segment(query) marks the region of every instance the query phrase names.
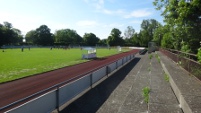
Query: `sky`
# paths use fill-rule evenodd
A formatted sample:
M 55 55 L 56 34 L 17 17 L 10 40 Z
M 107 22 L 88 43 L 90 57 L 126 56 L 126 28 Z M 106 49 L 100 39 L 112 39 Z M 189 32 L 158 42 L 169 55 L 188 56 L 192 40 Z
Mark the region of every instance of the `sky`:
M 50 28 L 52 33 L 55 33 L 56 30 L 65 29 L 71 29 L 75 30 L 81 37 L 86 33 L 93 33 L 101 39 L 106 39 L 110 34 L 112 29 L 115 28 L 119 29 L 122 33 L 122 37 L 124 34 L 124 32 L 128 26 L 132 26 L 136 32 L 140 32 L 140 26 L 143 20 L 150 19 L 155 19 L 161 23 L 163 22 L 163 18 L 160 16 L 161 12 L 156 10 L 152 3 L 155 0 L 0 0 L 1 7 L 0 8 L 0 23 L 2 24 L 6 21 L 12 24 L 14 28 L 21 30 L 24 36 L 28 31 L 37 29 L 42 25 L 46 25 Z

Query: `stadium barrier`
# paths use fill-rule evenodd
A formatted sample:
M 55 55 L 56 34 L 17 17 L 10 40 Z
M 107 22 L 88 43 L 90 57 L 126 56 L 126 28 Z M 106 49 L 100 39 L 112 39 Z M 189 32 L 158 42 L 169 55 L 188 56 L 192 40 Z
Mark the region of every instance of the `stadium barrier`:
M 5 112 L 6 113 L 50 113 L 54 111 L 54 112 L 58 112 L 63 108 L 60 106 L 64 106 L 64 107 L 68 105 L 76 99 L 83 95 L 84 94 L 91 89 L 92 89 L 94 84 L 100 83 L 110 76 L 115 72 L 121 68 L 135 58 L 135 56 L 136 55 L 132 54 L 131 55 L 124 57 L 113 62 L 105 66 L 101 67 L 100 67 L 96 70 L 89 73 L 76 80 L 66 84 L 63 84 L 62 86 L 58 84 L 52 87 L 54 88 L 54 89 L 25 103 L 21 105 L 11 109 Z M 49 89 L 47 89 L 43 91 L 45 92 Z
M 196 55 L 183 52 L 175 50 L 169 49 L 162 49 L 161 47 L 160 52 L 161 52 L 167 56 L 180 66 L 200 80 L 201 80 L 201 64 L 196 61 L 197 60 Z

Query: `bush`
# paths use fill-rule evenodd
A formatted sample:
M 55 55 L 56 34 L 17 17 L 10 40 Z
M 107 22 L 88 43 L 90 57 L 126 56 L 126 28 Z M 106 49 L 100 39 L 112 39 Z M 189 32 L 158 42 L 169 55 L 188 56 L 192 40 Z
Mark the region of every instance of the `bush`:
M 171 43 L 173 43 L 172 38 L 170 34 L 171 33 L 166 33 L 163 37 L 162 42 L 161 43 L 163 48 L 173 48 L 173 44 Z
M 197 55 L 198 59 L 198 62 L 201 63 L 201 48 L 199 48 L 198 51 Z

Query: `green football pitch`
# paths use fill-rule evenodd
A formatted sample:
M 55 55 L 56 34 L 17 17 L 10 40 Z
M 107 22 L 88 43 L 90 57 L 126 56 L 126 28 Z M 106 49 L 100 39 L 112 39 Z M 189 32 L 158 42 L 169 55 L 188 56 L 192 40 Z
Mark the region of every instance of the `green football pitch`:
M 6 49 L 5 52 L 1 52 L 4 50 L 0 49 L 0 83 L 1 83 L 17 79 L 36 74 L 44 72 L 49 71 L 68 66 L 88 61 L 81 58 L 82 54 L 87 52 L 86 51 L 79 49 L 65 49 L 67 50 L 61 49 L 54 49 L 50 50 L 50 48 L 31 48 L 29 51 L 26 47 L 22 53 L 20 49 Z M 112 49 L 97 49 L 97 57 L 103 57 L 112 55 L 117 54 L 119 53 L 116 48 Z M 122 49 L 123 52 L 129 50 L 127 49 Z

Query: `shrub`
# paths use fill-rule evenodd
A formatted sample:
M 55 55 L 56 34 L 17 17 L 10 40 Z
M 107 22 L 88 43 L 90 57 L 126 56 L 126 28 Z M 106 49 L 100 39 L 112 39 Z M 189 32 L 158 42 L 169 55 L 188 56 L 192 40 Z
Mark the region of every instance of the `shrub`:
M 150 88 L 148 87 L 144 87 L 143 90 L 143 94 L 144 100 L 147 104 L 149 102 L 149 98 Z
M 199 48 L 198 51 L 197 55 L 198 59 L 198 62 L 201 63 L 201 48 Z

